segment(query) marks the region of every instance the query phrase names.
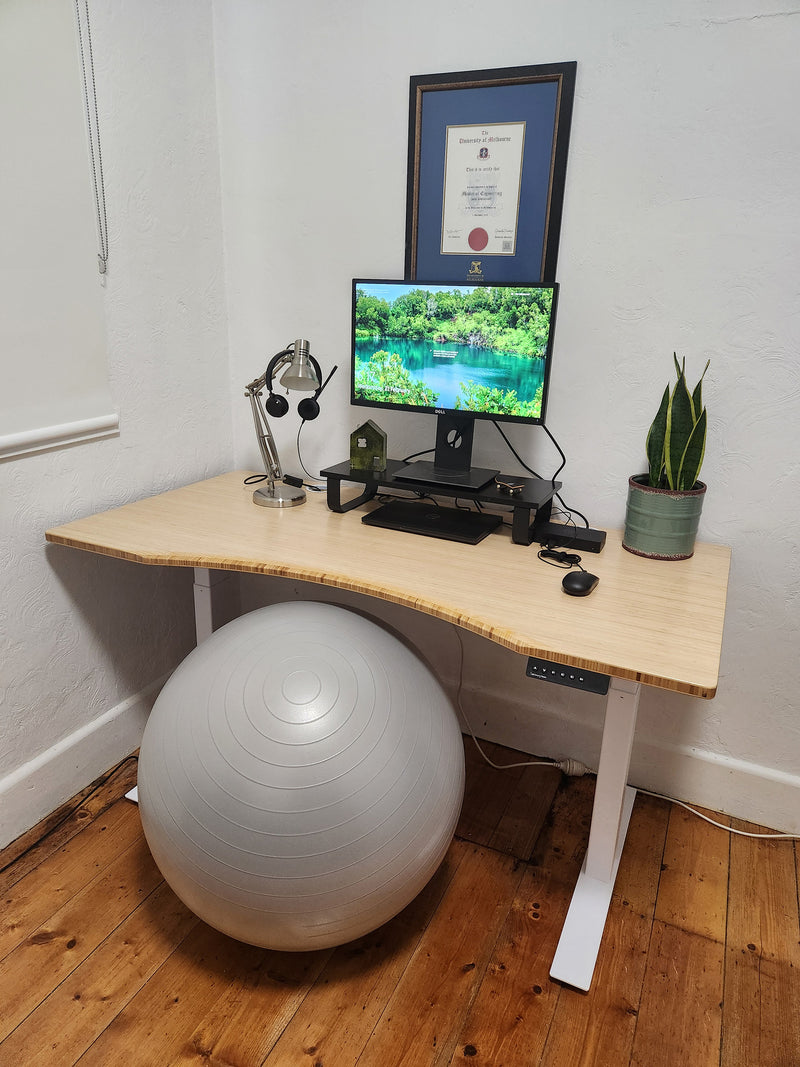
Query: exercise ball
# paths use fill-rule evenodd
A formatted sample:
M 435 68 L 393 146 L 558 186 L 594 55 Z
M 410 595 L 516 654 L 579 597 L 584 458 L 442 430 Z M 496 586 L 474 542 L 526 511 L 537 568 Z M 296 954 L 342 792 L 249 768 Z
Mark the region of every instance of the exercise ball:
M 309 950 L 342 944 L 368 933 L 393 917 L 419 893 L 438 867 L 452 839 L 464 795 L 463 743 L 454 710 L 429 668 L 395 636 L 356 613 L 328 604 L 297 602 L 257 609 L 219 629 L 184 660 L 159 694 L 146 726 L 139 757 L 138 796 L 145 836 L 155 860 L 169 885 L 187 906 L 209 925 L 241 941 L 278 950 Z

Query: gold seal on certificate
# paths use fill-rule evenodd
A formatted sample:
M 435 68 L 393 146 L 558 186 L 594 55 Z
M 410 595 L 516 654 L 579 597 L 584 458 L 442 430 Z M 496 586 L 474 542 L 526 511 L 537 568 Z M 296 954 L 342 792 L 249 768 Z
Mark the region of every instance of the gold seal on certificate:
M 525 132 L 525 121 L 473 126 L 452 125 L 446 128 L 446 140 L 441 245 L 441 254 L 465 254 L 480 252 L 484 255 L 515 255 Z

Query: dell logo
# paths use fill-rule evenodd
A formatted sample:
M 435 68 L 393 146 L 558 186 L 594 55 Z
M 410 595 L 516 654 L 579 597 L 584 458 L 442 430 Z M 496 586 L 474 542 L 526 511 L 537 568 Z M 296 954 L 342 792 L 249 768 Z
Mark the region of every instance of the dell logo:
M 437 414 L 446 414 L 445 409 L 438 408 L 434 408 L 434 412 Z

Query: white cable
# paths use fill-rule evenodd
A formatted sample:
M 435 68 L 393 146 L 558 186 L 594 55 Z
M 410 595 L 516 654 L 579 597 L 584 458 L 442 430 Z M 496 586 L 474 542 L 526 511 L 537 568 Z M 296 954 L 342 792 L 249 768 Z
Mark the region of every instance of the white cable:
M 688 811 L 714 826 L 740 836 L 758 839 L 769 839 L 800 840 L 800 835 L 796 835 L 780 833 L 758 833 L 742 831 L 715 821 L 694 808 L 674 798 L 637 787 L 637 792 L 670 802 L 682 807 Z
M 548 760 L 541 760 L 518 762 L 500 765 L 494 762 L 484 751 L 470 726 L 466 716 L 459 705 L 462 714 L 473 742 L 484 760 L 494 769 L 503 770 L 536 766 L 544 766 L 555 767 L 567 773 L 579 775 L 585 773 L 587 769 L 568 772 L 564 764 L 583 766 L 572 760 L 566 760 L 559 762 Z
M 456 695 L 456 703 L 471 737 L 478 751 L 486 762 L 495 769 L 504 770 L 536 766 L 545 766 L 556 767 L 569 776 L 580 776 L 590 773 L 590 769 L 579 761 L 568 758 L 561 761 L 543 760 L 524 761 L 501 765 L 494 762 L 482 748 L 473 730 L 461 700 L 461 694 L 463 682 L 464 648 L 459 629 L 453 624 L 453 629 L 458 641 L 460 652 L 460 659 L 458 673 L 458 685 Z
M 596 772 L 580 761 L 570 758 L 566 758 L 560 761 L 544 760 L 525 761 L 502 765 L 493 762 L 480 745 L 462 705 L 461 696 L 463 681 L 464 647 L 458 628 L 453 626 L 460 648 L 459 678 L 456 696 L 456 703 L 474 743 L 484 760 L 495 769 L 501 770 L 514 769 L 535 766 L 549 766 L 559 768 L 566 776 L 577 777 Z M 637 792 L 678 805 L 712 825 L 735 835 L 757 839 L 778 840 L 800 840 L 800 835 L 781 833 L 756 833 L 739 830 L 716 821 L 685 803 L 666 795 L 635 787 Z

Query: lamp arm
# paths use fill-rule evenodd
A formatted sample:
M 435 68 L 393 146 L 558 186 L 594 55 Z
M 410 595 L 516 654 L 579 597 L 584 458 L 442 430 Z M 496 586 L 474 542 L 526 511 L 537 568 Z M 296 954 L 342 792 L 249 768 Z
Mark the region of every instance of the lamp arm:
M 270 428 L 265 410 L 259 401 L 266 384 L 266 373 L 247 385 L 245 395 L 249 400 L 258 444 L 267 475 L 270 489 L 276 480 L 280 481 L 284 477 L 277 448 Z M 285 358 L 277 366 L 290 361 L 288 353 Z

